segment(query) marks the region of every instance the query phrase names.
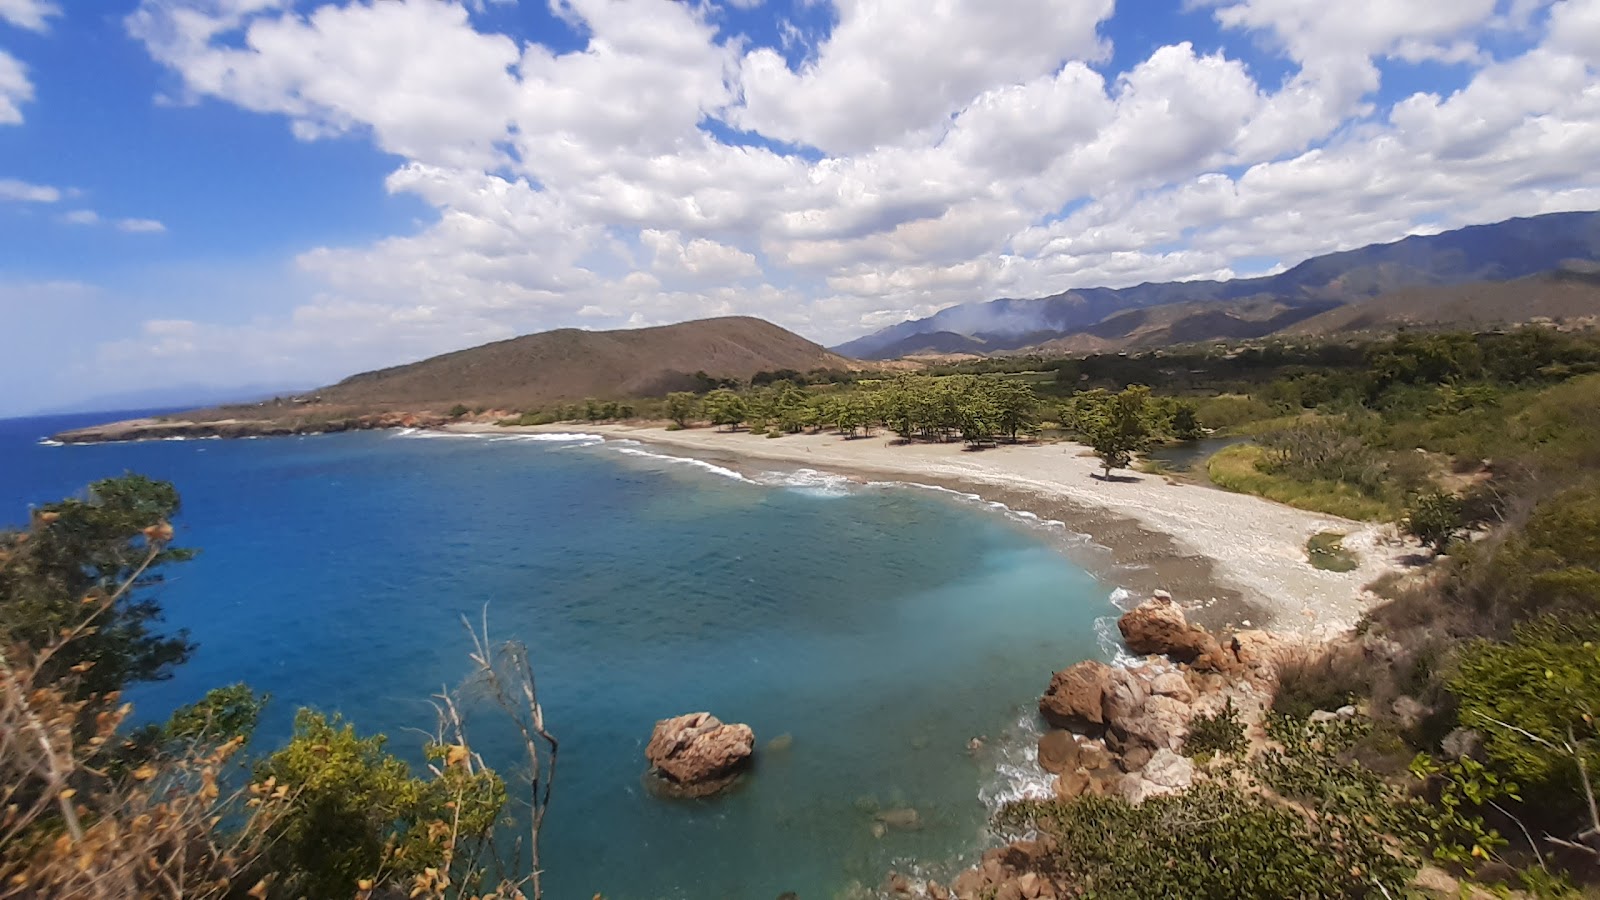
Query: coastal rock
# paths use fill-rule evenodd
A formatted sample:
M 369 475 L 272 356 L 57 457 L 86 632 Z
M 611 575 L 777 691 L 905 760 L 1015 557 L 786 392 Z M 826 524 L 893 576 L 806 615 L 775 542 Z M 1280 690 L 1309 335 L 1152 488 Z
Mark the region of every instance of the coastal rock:
M 1157 595 L 1120 617 L 1117 625 L 1130 652 L 1143 655 L 1163 655 L 1177 663 L 1192 664 L 1204 670 L 1222 670 L 1233 662 L 1222 650 L 1216 638 L 1203 628 L 1188 623 L 1181 607 L 1168 596 Z
M 667 791 L 687 796 L 706 796 L 730 786 L 750 763 L 754 750 L 754 734 L 747 725 L 723 723 L 709 712 L 699 712 L 660 721 L 656 725 L 646 751 L 647 760 Z
M 1153 754 L 1149 760 L 1139 772 L 1137 777 L 1129 777 L 1122 782 L 1122 796 L 1131 803 L 1138 804 L 1151 797 L 1177 793 L 1191 787 L 1195 772 L 1192 761 L 1168 749 L 1162 749 Z
M 1121 670 L 1097 661 L 1087 660 L 1076 664 L 1053 675 L 1049 686 L 1039 702 L 1039 710 L 1044 719 L 1056 728 L 1071 729 L 1093 734 L 1103 729 L 1105 722 L 1105 697 L 1107 685 Z
M 921 818 L 917 810 L 913 808 L 897 808 L 883 811 L 875 815 L 875 821 L 889 828 L 906 831 L 917 830 L 921 828 Z
M 1154 751 L 1163 749 L 1176 750 L 1188 735 L 1188 724 L 1194 712 L 1188 705 L 1168 696 L 1157 695 L 1147 698 L 1136 714 L 1110 721 L 1109 741 L 1126 755 L 1136 745 Z
M 1148 697 L 1148 692 L 1140 674 L 1124 668 L 1114 668 L 1109 672 L 1103 685 L 1103 716 L 1107 725 L 1134 717 L 1143 707 Z
M 1196 693 L 1182 672 L 1173 671 L 1159 674 L 1149 682 L 1149 690 L 1153 694 L 1169 697 L 1183 703 L 1192 703 L 1196 697 Z
M 1076 769 L 1079 765 L 1080 752 L 1077 738 L 1070 732 L 1059 730 L 1053 730 L 1042 736 L 1038 743 L 1038 761 L 1041 768 L 1048 773 L 1057 775 Z

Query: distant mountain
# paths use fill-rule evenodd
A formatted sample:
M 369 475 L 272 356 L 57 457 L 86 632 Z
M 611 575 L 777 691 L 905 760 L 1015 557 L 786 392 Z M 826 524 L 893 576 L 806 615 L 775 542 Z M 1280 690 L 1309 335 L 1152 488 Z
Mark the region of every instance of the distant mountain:
M 767 321 L 746 317 L 727 317 L 642 329 L 603 331 L 568 329 L 533 334 L 438 356 L 415 363 L 357 375 L 294 399 L 295 404 L 359 409 L 365 411 L 446 409 L 456 404 L 526 410 L 551 403 L 589 398 L 610 399 L 655 395 L 695 386 L 697 371 L 715 378 L 747 379 L 761 371 L 857 368 L 861 365 Z
M 1278 333 L 1288 336 L 1334 336 L 1373 331 L 1390 331 L 1403 327 L 1464 327 L 1479 328 L 1542 320 L 1577 326 L 1600 326 L 1600 273 L 1567 269 L 1504 282 L 1487 282 L 1449 287 L 1410 288 L 1385 294 L 1369 300 L 1344 305 L 1295 323 Z
M 1040 299 L 1005 299 L 954 306 L 926 318 L 898 324 L 834 348 L 839 353 L 863 359 L 885 359 L 921 352 L 996 352 L 1043 345 L 1064 349 L 1076 338 L 1109 340 L 1094 329 L 1116 333 L 1116 344 L 1143 327 L 1139 320 L 1113 321 L 1118 314 L 1185 303 L 1186 314 L 1161 325 L 1194 340 L 1248 336 L 1259 316 L 1254 312 L 1236 313 L 1231 307 L 1240 301 L 1263 303 L 1291 321 L 1301 309 L 1307 319 L 1337 305 L 1368 299 L 1400 289 L 1512 280 L 1559 269 L 1577 262 L 1600 260 L 1600 211 L 1552 214 L 1460 229 L 1315 257 L 1277 275 L 1245 279 L 1144 284 L 1123 289 L 1095 288 L 1073 290 Z M 1165 340 L 1150 334 L 1148 341 Z

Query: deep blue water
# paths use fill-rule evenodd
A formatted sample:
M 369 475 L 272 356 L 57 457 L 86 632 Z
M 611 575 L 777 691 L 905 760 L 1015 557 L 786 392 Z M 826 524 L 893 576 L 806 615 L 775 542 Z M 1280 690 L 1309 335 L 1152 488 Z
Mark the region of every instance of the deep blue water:
M 632 445 L 367 433 L 269 440 L 164 442 L 77 447 L 40 446 L 40 435 L 106 416 L 0 421 L 0 524 L 23 522 L 27 506 L 77 492 L 89 481 L 130 470 L 176 482 L 185 500 L 177 537 L 201 556 L 172 570 L 161 594 L 171 626 L 189 628 L 201 649 L 173 680 L 131 691 L 142 715 L 155 718 L 217 685 L 242 680 L 274 696 L 255 749 L 282 742 L 299 705 L 344 713 L 364 729 L 388 732 L 391 750 L 413 759 L 433 718 L 427 697 L 466 676 L 468 639 L 458 619 L 487 608 L 494 636 L 527 642 L 562 756 L 543 849 L 551 898 L 771 898 L 791 889 L 807 900 L 837 896 L 855 882 L 875 887 L 889 868 L 914 859 L 949 866 L 980 849 L 990 802 L 1022 783 L 1014 766 L 1031 740 L 1034 701 L 1053 669 L 1102 652 L 1094 623 L 1111 612 L 1109 591 L 1060 552 L 1070 536 L 961 499 L 909 487 L 855 485 L 802 472 L 733 471 L 652 456 Z M 643 747 L 657 718 L 703 709 L 753 726 L 760 742 L 791 734 L 792 748 L 761 754 L 759 768 L 738 792 L 707 802 L 666 803 L 642 789 Z M 473 720 L 491 763 L 513 766 L 514 750 L 486 712 Z M 916 807 L 924 827 L 874 835 L 872 809 Z M 980 734 L 989 739 L 975 755 L 967 742 Z

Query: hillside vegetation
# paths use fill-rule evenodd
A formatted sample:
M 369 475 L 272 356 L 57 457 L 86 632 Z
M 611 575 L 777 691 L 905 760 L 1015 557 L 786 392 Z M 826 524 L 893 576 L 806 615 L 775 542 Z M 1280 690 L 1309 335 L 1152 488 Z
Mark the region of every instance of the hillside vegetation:
M 764 370 L 850 369 L 860 365 L 775 325 L 752 317 L 726 317 L 648 328 L 608 331 L 557 330 L 518 337 L 391 368 L 356 375 L 297 399 L 303 405 L 352 408 L 365 411 L 443 409 L 459 404 L 474 407 L 521 409 L 587 398 L 617 399 L 661 395 L 723 379 L 746 380 Z M 261 406 L 268 414 L 294 403 L 278 403 Z

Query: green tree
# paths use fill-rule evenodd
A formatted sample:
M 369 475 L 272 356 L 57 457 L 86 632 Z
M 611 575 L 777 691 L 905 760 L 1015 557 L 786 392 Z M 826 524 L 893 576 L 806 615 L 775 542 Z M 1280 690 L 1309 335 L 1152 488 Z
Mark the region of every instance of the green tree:
M 1135 384 L 1116 394 L 1099 391 L 1078 395 L 1073 413 L 1074 426 L 1083 436 L 1101 462 L 1106 478 L 1114 468 L 1126 468 L 1131 464 L 1133 453 L 1147 446 L 1151 435 L 1149 411 L 1149 387 Z
M 1025 383 L 1014 379 L 991 377 L 987 388 L 997 415 L 996 425 L 999 431 L 1008 435 L 1012 442 L 1017 441 L 1020 433 L 1031 432 L 1037 429 L 1039 422 L 1037 397 L 1031 387 Z
M 731 389 L 722 388 L 713 391 L 704 398 L 703 405 L 704 413 L 714 426 L 729 426 L 731 430 L 736 430 L 741 423 L 745 421 L 748 415 L 746 404 L 743 398 Z
M 173 667 L 187 660 L 194 648 L 184 631 L 168 634 L 158 630 L 163 610 L 148 591 L 162 581 L 163 566 L 192 558 L 192 551 L 171 547 L 173 532 L 170 522 L 180 509 L 179 496 L 171 484 L 132 474 L 92 483 L 85 499 L 73 499 L 38 507 L 27 530 L 0 532 L 0 645 L 37 653 L 66 632 L 84 631 L 48 660 L 43 677 L 56 682 L 71 670 L 75 696 L 85 698 L 117 692 L 131 682 L 168 679 Z
M 680 428 L 687 428 L 691 420 L 699 414 L 700 406 L 700 399 L 696 394 L 689 392 L 674 392 L 668 394 L 666 400 L 666 410 L 668 418 Z
M 1197 412 L 1197 406 L 1191 401 L 1178 401 L 1173 411 L 1171 427 L 1173 437 L 1183 441 L 1190 441 L 1202 438 L 1205 433 L 1200 423 Z

